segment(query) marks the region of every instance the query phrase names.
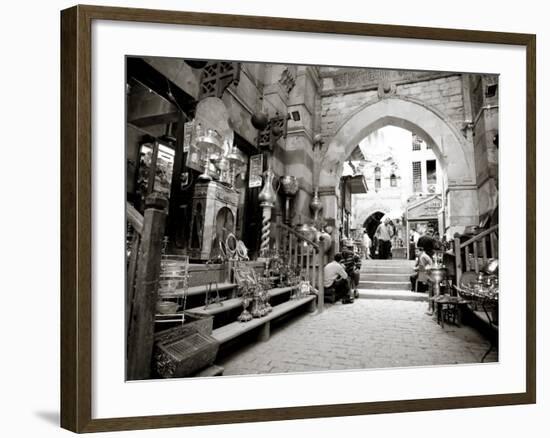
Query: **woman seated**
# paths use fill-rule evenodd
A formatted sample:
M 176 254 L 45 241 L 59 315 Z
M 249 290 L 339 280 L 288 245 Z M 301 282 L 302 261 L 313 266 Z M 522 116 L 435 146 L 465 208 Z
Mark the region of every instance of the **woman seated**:
M 427 271 L 431 266 L 433 262 L 432 258 L 434 251 L 433 241 L 430 239 L 426 239 L 421 242 L 422 246 L 418 246 L 417 251 L 419 252 L 415 266 L 415 274 L 410 276 L 411 286 L 411 291 L 428 292 L 428 285 L 427 280 L 428 276 Z

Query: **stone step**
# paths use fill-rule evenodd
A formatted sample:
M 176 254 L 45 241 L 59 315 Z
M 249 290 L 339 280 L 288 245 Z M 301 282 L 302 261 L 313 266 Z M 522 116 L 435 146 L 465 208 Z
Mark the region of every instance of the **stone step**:
M 389 290 L 410 290 L 410 281 L 405 282 L 375 281 L 360 281 L 358 285 L 358 289 L 366 289 Z
M 410 278 L 409 278 L 413 271 L 405 273 L 384 273 L 376 272 L 360 273 L 360 281 L 379 281 L 386 282 L 384 281 L 395 282 L 409 282 Z
M 406 274 L 411 275 L 414 271 L 413 267 L 404 266 L 402 267 L 398 266 L 394 267 L 380 267 L 362 266 L 361 270 L 361 274 L 368 274 L 372 273 L 383 274 Z
M 415 261 L 409 260 L 405 260 L 402 259 L 398 260 L 362 260 L 362 264 L 366 266 L 377 266 L 388 267 L 405 266 L 410 267 L 414 266 Z
M 390 290 L 368 289 L 358 289 L 359 298 L 364 299 L 385 299 L 394 300 L 411 301 L 415 301 L 428 302 L 428 293 L 416 293 L 409 290 Z

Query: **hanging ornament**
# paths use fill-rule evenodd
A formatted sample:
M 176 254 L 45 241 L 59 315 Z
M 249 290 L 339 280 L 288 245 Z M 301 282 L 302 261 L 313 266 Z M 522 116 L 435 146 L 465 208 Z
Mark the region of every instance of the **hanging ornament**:
M 252 115 L 251 120 L 252 125 L 258 130 L 261 131 L 265 129 L 268 123 L 268 117 L 266 113 L 262 112 L 257 112 Z

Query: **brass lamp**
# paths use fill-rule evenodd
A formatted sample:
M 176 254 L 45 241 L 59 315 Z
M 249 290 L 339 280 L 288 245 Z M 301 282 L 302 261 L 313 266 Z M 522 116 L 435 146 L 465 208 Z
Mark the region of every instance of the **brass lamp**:
M 285 199 L 284 223 L 287 225 L 290 225 L 290 209 L 291 199 L 293 199 L 297 193 L 299 188 L 298 182 L 296 176 L 286 175 L 280 178 L 280 186 Z
M 202 162 L 204 166 L 204 170 L 203 174 L 199 175 L 199 179 L 206 180 L 210 180 L 212 179 L 208 171 L 211 159 L 217 154 L 221 155 L 223 153 L 222 140 L 220 135 L 215 129 L 207 129 L 203 132 L 201 132 L 200 124 L 198 128 L 199 131 L 196 143 L 197 148 L 201 151 Z
M 230 183 L 233 188 L 235 185 L 235 177 L 239 169 L 244 166 L 245 162 L 243 158 L 239 155 L 235 147 L 236 146 L 232 146 L 230 152 L 226 158 L 229 163 L 230 167 L 229 172 L 230 170 Z

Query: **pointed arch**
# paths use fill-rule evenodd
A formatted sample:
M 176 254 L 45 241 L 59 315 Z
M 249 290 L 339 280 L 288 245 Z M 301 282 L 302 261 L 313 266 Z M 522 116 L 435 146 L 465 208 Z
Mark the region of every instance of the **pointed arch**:
M 448 119 L 437 110 L 420 101 L 398 97 L 392 97 L 379 100 L 362 106 L 347 118 L 340 126 L 330 141 L 320 167 L 319 183 L 321 187 L 337 186 L 342 172 L 342 161 L 349 156 L 359 142 L 373 132 L 385 126 L 391 125 L 403 128 L 421 135 L 432 148 L 440 163 L 446 186 L 455 185 L 472 185 L 475 181 L 475 168 L 473 164 L 473 148 Z

